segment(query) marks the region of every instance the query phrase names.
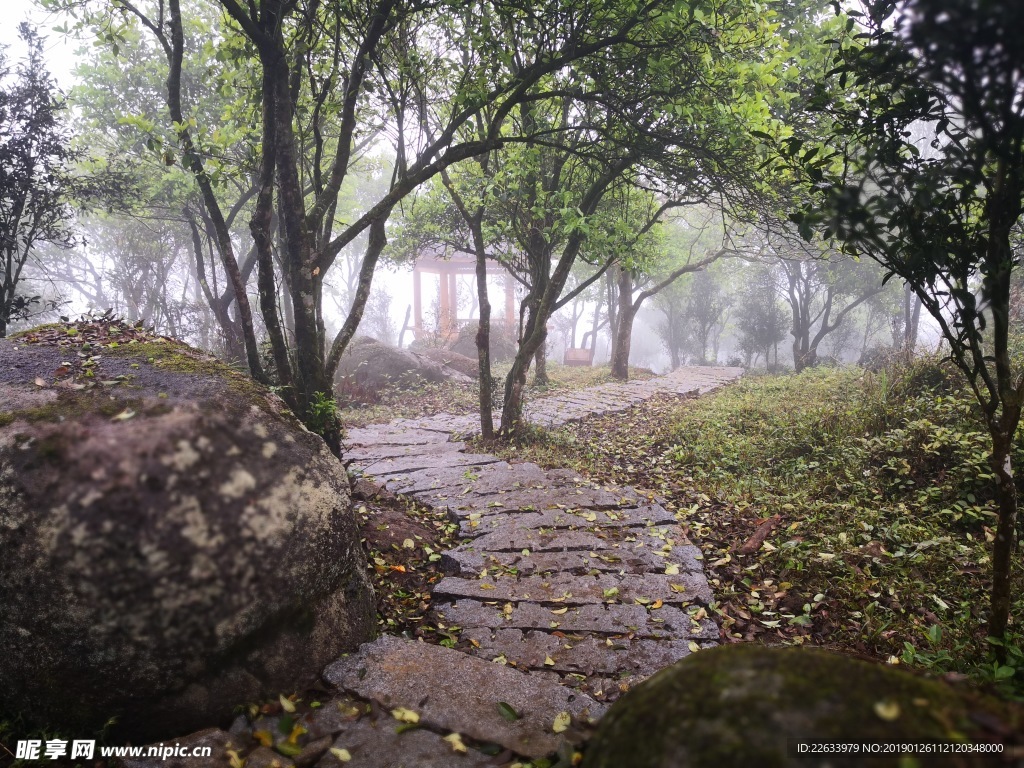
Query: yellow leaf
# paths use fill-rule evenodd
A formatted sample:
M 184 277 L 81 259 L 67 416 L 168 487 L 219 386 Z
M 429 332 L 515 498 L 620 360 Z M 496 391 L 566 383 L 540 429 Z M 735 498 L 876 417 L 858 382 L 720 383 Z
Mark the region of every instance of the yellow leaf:
M 282 708 L 285 712 L 289 713 L 293 713 L 296 711 L 295 704 L 285 697 L 283 695 L 279 695 L 279 701 Z
M 253 732 L 253 736 L 263 747 L 272 747 L 274 742 L 272 734 L 266 730 L 258 730 Z
M 418 723 L 420 719 L 419 713 L 409 709 L 400 707 L 391 711 L 392 716 L 399 721 L 407 723 Z
M 410 538 L 406 538 L 403 542 L 403 548 L 410 549 L 414 549 L 416 545 L 415 544 L 414 540 Z
M 444 741 L 448 742 L 455 752 L 465 754 L 468 750 L 461 738 L 460 734 L 456 733 L 452 733 L 444 737 Z
M 682 593 L 686 591 L 685 585 L 676 584 L 672 583 L 674 584 L 670 584 L 670 588 L 675 592 Z
M 888 722 L 894 721 L 900 717 L 901 711 L 899 704 L 895 701 L 886 699 L 888 700 L 879 701 L 875 703 L 873 708 L 876 715 L 881 719 Z
M 596 512 L 590 512 L 582 515 L 582 516 L 586 521 L 591 522 L 595 522 L 597 518 Z
M 231 768 L 242 768 L 244 761 L 239 755 L 237 751 L 228 749 L 230 750 L 226 750 L 226 754 L 228 755 Z
M 550 666 L 554 666 L 555 662 L 550 656 L 546 656 L 544 662 L 545 665 Z
M 691 653 L 696 653 L 701 650 L 699 644 L 692 640 L 688 642 L 688 647 Z
M 651 606 L 651 610 L 655 610 L 659 609 L 663 607 L 663 601 L 659 599 L 660 600 L 656 600 Z
M 480 585 L 480 588 L 486 590 L 492 590 L 496 587 L 492 584 L 485 583 Z
M 571 722 L 571 716 L 569 712 L 563 711 L 556 715 L 553 724 L 552 729 L 554 733 L 561 733 L 567 730 Z
M 330 753 L 341 762 L 348 762 L 352 760 L 352 755 L 347 749 L 339 748 L 331 748 Z
M 552 613 L 556 615 L 561 615 L 565 614 L 568 610 L 568 607 L 562 607 L 564 608 L 556 609 L 552 609 L 551 612 Z
M 676 564 L 669 564 L 665 570 L 665 575 L 679 575 L 679 566 Z

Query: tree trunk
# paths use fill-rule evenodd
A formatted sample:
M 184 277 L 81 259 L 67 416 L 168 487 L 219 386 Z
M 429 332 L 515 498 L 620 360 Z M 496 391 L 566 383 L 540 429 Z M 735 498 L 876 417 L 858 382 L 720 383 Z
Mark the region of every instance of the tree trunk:
M 613 337 L 613 346 L 611 358 L 611 373 L 614 378 L 624 381 L 628 380 L 628 367 L 633 323 L 636 312 L 632 297 L 633 291 L 633 274 L 627 269 L 620 268 L 617 276 L 618 296 L 617 324 Z
M 549 386 L 550 382 L 546 368 L 546 360 L 547 342 L 546 337 L 544 341 L 537 350 L 534 356 L 534 368 L 535 372 L 534 385 L 544 387 Z
M 477 252 L 476 257 L 476 274 L 479 309 L 479 321 L 476 342 L 478 356 L 480 421 L 481 427 L 481 436 L 484 441 L 490 441 L 494 438 L 492 393 L 491 382 L 492 377 L 490 356 L 491 308 L 487 286 L 486 251 L 480 227 L 474 227 L 473 235 Z
M 1011 606 L 1011 588 L 1012 560 L 1015 549 L 1017 509 L 1018 502 L 1011 461 L 1012 435 L 1000 429 L 990 427 L 993 444 L 991 465 L 996 477 L 996 497 L 998 505 L 998 522 L 993 551 L 993 580 L 988 627 L 989 636 L 1001 639 L 1005 637 Z M 995 653 L 1000 660 L 1005 660 L 1005 650 L 998 646 Z

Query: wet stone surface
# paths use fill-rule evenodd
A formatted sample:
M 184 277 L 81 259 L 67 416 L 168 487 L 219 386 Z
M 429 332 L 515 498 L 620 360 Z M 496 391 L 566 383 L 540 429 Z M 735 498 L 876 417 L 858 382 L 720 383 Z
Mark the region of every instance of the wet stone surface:
M 355 477 L 448 512 L 468 541 L 441 555 L 446 575 L 432 590 L 434 620 L 459 631 L 455 650 L 386 635 L 330 665 L 323 676 L 335 691 L 318 709 L 283 725 L 284 714 L 240 720 L 230 733 L 211 729 L 186 738 L 214 745 L 213 758 L 188 762 L 190 768 L 227 768 L 240 756 L 245 766 L 407 768 L 508 766 L 525 758 L 545 758 L 585 740 L 608 703 L 657 671 L 698 650 L 718 644 L 718 628 L 706 615 L 711 593 L 702 568 L 699 549 L 688 542 L 669 509 L 631 488 L 599 486 L 568 470 L 545 470 L 532 464 L 510 464 L 490 455 L 469 452 L 463 439 L 477 430 L 476 417 L 441 415 L 349 430 L 343 458 Z M 644 382 L 608 385 L 536 401 L 527 407 L 526 418 L 537 426 L 554 426 L 595 413 L 618 412 L 660 393 L 695 396 L 738 378 L 739 368 L 688 368 Z M 136 768 L 176 765 L 158 760 L 132 762 Z
M 562 711 L 583 724 L 598 719 L 606 706 L 549 680 L 537 679 L 516 669 L 492 663 L 457 651 L 391 636 L 385 636 L 363 646 L 358 653 L 328 666 L 324 678 L 341 690 L 350 691 L 390 709 L 401 708 L 416 712 L 419 722 L 433 729 L 456 732 L 482 742 L 498 744 L 518 754 L 538 758 L 555 753 L 564 739 L 570 738 L 568 730 L 560 734 L 553 730 L 556 719 Z M 503 714 L 501 704 L 511 708 L 518 717 L 512 718 Z

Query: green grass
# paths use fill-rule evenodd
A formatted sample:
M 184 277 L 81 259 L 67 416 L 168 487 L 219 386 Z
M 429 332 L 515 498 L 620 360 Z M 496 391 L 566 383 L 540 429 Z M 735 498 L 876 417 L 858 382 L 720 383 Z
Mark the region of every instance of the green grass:
M 660 401 L 618 417 L 592 420 L 535 437 L 510 453 L 552 466 L 569 464 L 591 476 L 653 490 L 664 496 L 705 553 L 718 602 L 716 613 L 727 639 L 819 644 L 944 671 L 959 671 L 998 685 L 1005 695 L 1024 695 L 1024 664 L 1019 649 L 1024 621 L 1024 583 L 1018 554 L 1009 664 L 995 665 L 983 631 L 991 576 L 991 543 L 996 517 L 987 458 L 989 442 L 971 394 L 957 374 L 931 359 L 875 375 L 858 369 L 816 369 L 799 375 L 750 377 L 710 397 L 687 401 Z M 779 519 L 765 546 L 750 556 L 737 551 L 756 529 L 757 521 L 775 516 Z M 1018 448 L 1015 460 L 1020 467 L 1024 452 Z

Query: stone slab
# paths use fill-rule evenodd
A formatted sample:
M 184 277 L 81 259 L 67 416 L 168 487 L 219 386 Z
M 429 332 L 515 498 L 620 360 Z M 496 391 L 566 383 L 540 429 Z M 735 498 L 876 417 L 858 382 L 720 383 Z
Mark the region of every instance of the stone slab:
M 465 755 L 456 753 L 442 735 L 421 728 L 408 730 L 398 734 L 396 728 L 400 724 L 392 719 L 389 723 L 383 717 L 375 722 L 365 718 L 353 723 L 335 739 L 331 748 L 348 751 L 352 759 L 344 763 L 334 754 L 329 751 L 316 765 L 320 768 L 484 768 L 501 765 L 497 760 L 470 748 Z
M 666 606 L 657 611 L 650 611 L 642 605 L 630 604 L 565 606 L 565 613 L 553 613 L 561 608 L 547 607 L 533 603 L 520 603 L 507 612 L 503 603 L 496 602 L 488 604 L 479 600 L 462 600 L 449 604 L 434 604 L 433 614 L 449 626 L 517 629 L 557 630 L 568 634 L 585 632 L 616 636 L 632 634 L 640 638 L 717 640 L 719 636 L 718 626 L 708 619 L 694 620 L 683 609 Z M 551 627 L 553 621 L 558 627 Z
M 561 572 L 582 574 L 594 571 L 600 572 L 636 574 L 665 571 L 665 559 L 657 556 L 649 548 L 633 549 L 624 547 L 589 550 L 573 550 L 553 552 L 532 551 L 525 555 L 521 552 L 497 552 L 476 550 L 469 544 L 443 553 L 442 567 L 447 574 L 469 578 L 478 577 L 485 568 L 500 571 L 514 569 L 519 576 Z M 691 554 L 696 548 L 689 545 L 685 547 L 675 547 L 671 559 L 679 565 L 681 572 L 702 573 L 700 561 L 694 559 Z
M 552 632 L 503 628 L 493 632 L 482 630 L 463 632 L 463 639 L 472 639 L 479 643 L 478 654 L 485 659 L 502 654 L 520 668 L 550 669 L 563 674 L 576 673 L 590 677 L 596 674 L 614 676 L 623 675 L 647 677 L 690 654 L 689 640 L 656 640 L 633 637 L 613 638 L 589 635 L 579 638 L 555 636 Z
M 599 702 L 555 684 L 525 675 L 517 670 L 478 659 L 458 651 L 384 635 L 374 642 L 363 645 L 357 654 L 343 658 L 328 667 L 324 674 L 326 680 L 340 689 L 374 701 L 387 708 L 403 707 L 418 712 L 422 724 L 433 729 L 456 732 L 482 741 L 499 744 L 519 754 L 537 759 L 557 752 L 564 735 L 553 734 L 552 725 L 557 714 L 564 711 L 579 719 L 599 718 L 605 708 Z M 521 716 L 511 723 L 503 717 L 497 706 L 504 701 Z
M 587 529 L 591 528 L 644 527 L 654 524 L 675 524 L 675 516 L 658 504 L 640 507 L 588 510 L 554 508 L 535 512 L 518 510 L 501 515 L 482 515 L 478 522 L 461 517 L 460 522 L 462 535 L 479 535 L 483 532 L 507 528 L 511 521 L 517 529 Z
M 514 489 L 503 493 L 479 494 L 458 498 L 438 497 L 438 501 L 446 504 L 456 515 L 463 516 L 476 512 L 483 514 L 499 514 L 514 510 L 541 510 L 557 508 L 615 509 L 622 507 L 634 507 L 647 501 L 636 494 L 617 494 L 606 490 L 580 485 L 549 485 L 544 487 Z
M 449 433 L 439 431 L 410 428 L 397 428 L 387 425 L 383 426 L 352 429 L 346 432 L 344 444 L 351 447 L 391 445 L 419 445 L 449 442 Z
M 435 598 L 459 599 L 464 598 L 519 602 L 563 603 L 569 605 L 600 604 L 610 602 L 630 603 L 637 599 L 658 600 L 672 604 L 706 603 L 712 600 L 711 591 L 703 574 L 681 572 L 676 575 L 652 574 L 619 574 L 579 575 L 556 573 L 549 576 L 529 576 L 521 578 L 488 576 L 483 578 L 471 579 L 450 576 L 442 579 L 434 585 L 432 593 Z
M 346 443 L 343 446 L 343 459 L 347 465 L 354 464 L 358 466 L 365 463 L 370 463 L 388 458 L 416 456 L 446 452 L 453 453 L 463 451 L 466 446 L 464 442 L 448 442 L 444 443 L 401 445 L 379 445 L 357 446 Z
M 436 489 L 448 489 L 454 493 L 470 493 L 481 478 L 495 476 L 506 479 L 509 477 L 511 465 L 504 461 L 500 461 L 477 467 L 453 466 L 437 466 L 416 471 L 389 476 L 385 486 L 393 492 L 413 495 Z
M 459 451 L 442 451 L 390 457 L 368 462 L 360 461 L 360 469 L 364 474 L 377 478 L 384 478 L 390 475 L 411 473 L 432 468 L 463 467 L 479 467 L 501 462 L 497 457 L 487 454 L 467 453 Z

